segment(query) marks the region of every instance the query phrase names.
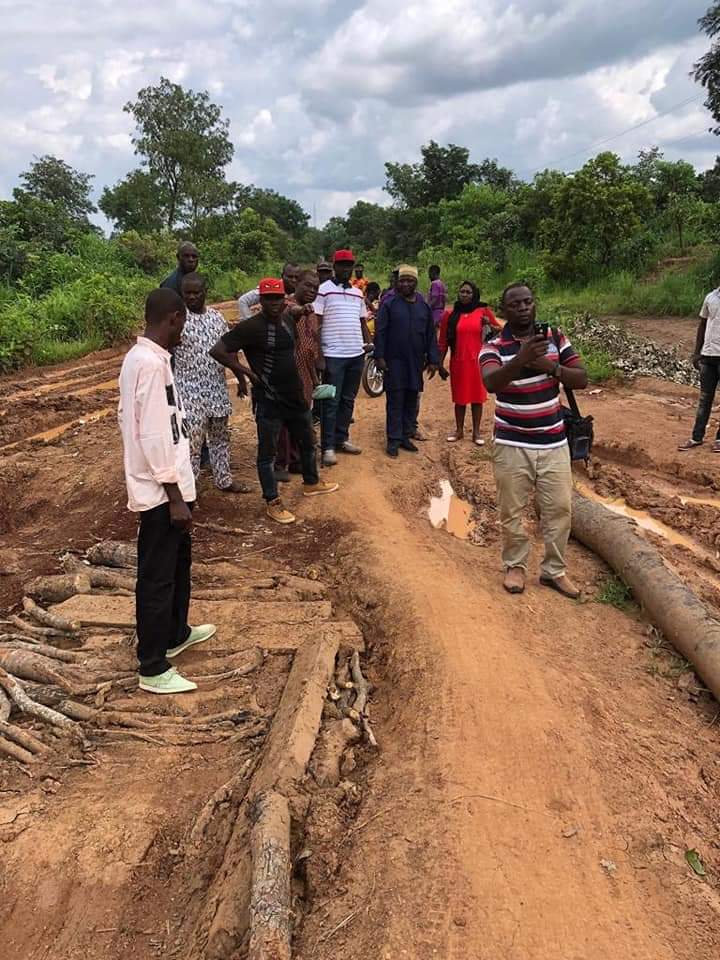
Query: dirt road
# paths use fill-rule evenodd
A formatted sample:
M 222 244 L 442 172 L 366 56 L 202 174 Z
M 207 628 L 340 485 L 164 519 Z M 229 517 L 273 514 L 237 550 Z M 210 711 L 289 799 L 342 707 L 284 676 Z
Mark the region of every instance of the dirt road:
M 373 801 L 342 878 L 364 876 L 363 894 L 354 889 L 341 910 L 363 903 L 367 919 L 343 945 L 343 955 L 355 958 L 382 956 L 477 958 L 594 958 L 631 955 L 654 960 L 687 955 L 687 928 L 676 923 L 679 897 L 689 911 L 708 909 L 709 924 L 695 947 L 718 944 L 720 900 L 689 882 L 674 843 L 688 842 L 687 823 L 701 823 L 693 806 L 698 788 L 678 771 L 676 783 L 663 782 L 676 752 L 704 747 L 710 759 L 715 738 L 694 711 L 673 706 L 674 693 L 648 680 L 641 623 L 597 603 L 575 606 L 534 586 L 520 603 L 501 594 L 496 544 L 484 549 L 431 530 L 422 514 L 428 489 L 437 477 L 444 451 L 434 442 L 396 466 L 377 450 L 380 409 L 363 415 L 358 437 L 371 449 L 367 456 L 342 464 L 342 515 L 349 523 L 362 516 L 362 538 L 351 552 L 353 571 L 370 578 L 382 609 L 367 620 L 383 624 L 383 638 L 376 646 L 387 659 L 383 758 L 372 780 Z M 573 565 L 587 585 L 603 574 L 601 565 L 579 548 L 572 549 Z M 689 804 L 683 829 L 671 839 L 667 821 L 675 804 Z M 436 434 L 438 427 L 439 390 L 426 403 L 425 424 Z M 706 828 L 717 816 L 702 800 Z M 303 957 L 339 955 L 330 948 L 324 953 L 303 952 Z M 310 944 L 314 931 L 310 925 L 302 942 Z
M 424 399 L 422 422 L 431 439 L 418 454 L 390 462 L 382 447 L 383 402 L 360 399 L 355 434 L 366 452 L 333 468 L 343 494 L 304 503 L 293 483 L 285 495 L 304 521 L 281 535 L 264 523 L 259 497 L 227 500 L 203 486 L 200 516 L 251 529 L 249 554 L 263 549 L 298 572 L 316 568 L 331 586 L 338 616 L 352 616 L 362 625 L 371 658 L 372 712 L 381 752 L 363 751 L 348 776 L 361 801 L 345 806 L 335 794 L 313 794 L 306 829 L 308 887 L 295 953 L 305 960 L 407 958 L 586 960 L 633 955 L 646 960 L 713 956 L 720 945 L 718 709 L 631 606 L 621 610 L 593 601 L 609 573 L 601 562 L 574 544 L 570 562 L 589 602 L 573 605 L 533 584 L 523 598 L 508 598 L 499 588 L 498 536 L 490 465 L 485 450 L 443 442 L 451 419 L 447 387 L 435 382 Z M 16 602 L 27 571 L 47 572 L 69 539 L 80 549 L 97 536 L 133 533 L 124 509 L 117 433 L 111 416 L 91 421 L 87 414 L 113 404 L 109 373 L 117 357 L 0 385 L 5 411 L 29 401 L 30 419 L 4 417 L 6 450 L 0 450 L 0 504 L 4 504 L 0 588 L 5 605 Z M 608 387 L 585 402 L 595 415 L 600 442 L 597 476 L 583 480 L 601 496 L 620 497 L 686 538 L 683 545 L 649 534 L 681 573 L 698 585 L 706 600 L 720 606 L 715 574 L 695 548 L 714 552 L 720 465 L 705 449 L 684 460 L 673 450 L 693 417 L 693 392 L 648 381 L 631 387 Z M 51 800 L 59 822 L 69 824 L 63 846 L 69 863 L 86 841 L 78 824 L 101 817 L 82 871 L 74 873 L 73 923 L 81 923 L 82 890 L 113 880 L 112 909 L 94 901 L 84 921 L 92 928 L 144 928 L 134 892 L 138 869 L 109 874 L 102 843 L 122 826 L 127 863 L 143 862 L 143 851 L 154 843 L 165 860 L 150 858 L 141 892 L 163 906 L 182 886 L 182 869 L 168 853 L 212 790 L 227 775 L 226 760 L 205 755 L 204 776 L 187 779 L 164 816 L 157 814 L 157 794 L 135 775 L 136 754 L 114 753 L 119 786 L 116 803 L 106 786 L 98 793 L 83 771 L 74 771 Z M 26 908 L 0 915 L 27 960 L 51 955 L 67 900 L 42 886 L 49 922 L 23 941 L 22 930 L 33 925 Z M 462 541 L 428 524 L 427 502 L 445 477 L 473 503 L 474 540 Z M 70 427 L 47 443 L 34 440 L 33 403 L 68 399 L 75 386 L 97 388 L 79 396 Z M 27 887 L 47 869 L 40 818 L 14 854 Z M 165 955 L 140 934 L 95 942 L 94 960 Z M 252 427 L 246 407 L 238 406 L 233 428 L 237 474 L 252 478 Z M 244 551 L 199 530 L 196 554 Z M 708 874 L 695 877 L 684 858 L 687 849 L 698 849 Z M 186 764 L 175 752 L 163 769 L 166 783 Z M 72 957 L 73 931 L 65 930 L 61 958 Z M 122 811 L 136 795 L 137 815 L 123 821 Z M 37 401 L 27 400 L 29 390 L 52 385 Z M 132 832 L 150 810 L 150 828 Z M 57 410 L 50 425 L 70 421 Z

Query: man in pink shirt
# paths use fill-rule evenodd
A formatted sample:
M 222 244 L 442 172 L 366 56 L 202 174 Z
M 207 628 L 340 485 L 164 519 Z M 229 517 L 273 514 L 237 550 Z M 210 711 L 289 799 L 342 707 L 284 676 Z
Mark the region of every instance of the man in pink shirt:
M 145 331 L 125 357 L 120 374 L 119 423 L 122 435 L 129 510 L 139 514 L 136 622 L 140 668 L 139 689 L 158 694 L 175 694 L 195 690 L 197 685 L 178 674 L 169 662 L 187 648 L 210 638 L 217 630 L 212 624 L 193 628 L 188 625 L 190 590 L 192 508 L 196 497 L 187 428 L 182 401 L 174 383 L 170 351 L 180 343 L 187 310 L 175 290 L 166 288 L 151 291 L 145 304 Z

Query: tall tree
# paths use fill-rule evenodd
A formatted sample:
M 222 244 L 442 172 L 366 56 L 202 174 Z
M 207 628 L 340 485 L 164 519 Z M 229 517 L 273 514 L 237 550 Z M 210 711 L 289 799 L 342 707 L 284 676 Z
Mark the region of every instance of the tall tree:
M 133 230 L 143 233 L 159 232 L 166 223 L 167 209 L 167 201 L 162 187 L 153 175 L 143 170 L 134 170 L 112 187 L 105 187 L 98 203 L 100 209 L 121 233 Z
M 279 193 L 274 190 L 251 185 L 238 187 L 236 192 L 235 203 L 240 210 L 251 208 L 262 216 L 271 218 L 277 223 L 279 227 L 295 238 L 301 238 L 307 229 L 310 218 L 308 214 L 298 202 Z
M 717 125 L 712 130 L 716 135 L 720 133 L 720 39 L 720 0 L 715 0 L 706 13 L 698 22 L 700 27 L 712 41 L 710 49 L 694 66 L 694 77 L 707 91 L 707 97 L 705 105 L 712 115 Z
M 124 110 L 134 117 L 137 127 L 133 140 L 135 150 L 148 170 L 162 185 L 167 195 L 166 225 L 171 230 L 188 207 L 197 206 L 197 197 L 193 195 L 201 184 L 201 195 L 205 194 L 208 182 L 224 182 L 224 169 L 233 157 L 233 148 L 228 135 L 229 122 L 223 118 L 220 107 L 211 102 L 207 92 L 196 93 L 161 77 L 159 84 L 141 89 L 136 100 L 125 105 Z
M 20 174 L 19 178 L 24 192 L 37 199 L 58 205 L 65 210 L 68 216 L 80 225 L 89 225 L 88 215 L 97 211 L 90 198 L 93 176 L 76 170 L 64 161 L 51 155 L 45 155 L 34 159 L 28 170 Z
M 421 148 L 422 159 L 420 163 L 408 164 L 386 163 L 386 191 L 402 206 L 409 208 L 421 207 L 436 203 L 443 199 L 450 199 L 459 195 L 465 185 L 479 179 L 479 167 L 469 162 L 469 149 L 453 144 L 443 147 L 432 140 Z
M 632 170 L 622 165 L 618 156 L 610 152 L 605 152 L 588 161 L 582 168 L 562 181 L 556 195 L 554 217 L 541 225 L 540 238 L 549 254 L 550 271 L 559 276 L 588 276 L 598 269 L 603 270 L 623 263 L 627 250 L 640 239 L 653 206 L 653 197 L 650 189 L 638 181 Z

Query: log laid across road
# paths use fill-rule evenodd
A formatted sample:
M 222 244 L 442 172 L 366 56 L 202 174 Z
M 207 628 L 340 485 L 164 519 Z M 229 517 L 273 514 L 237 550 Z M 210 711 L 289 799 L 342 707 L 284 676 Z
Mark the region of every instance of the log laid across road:
M 574 537 L 607 562 L 630 589 L 648 617 L 672 644 L 694 667 L 697 673 L 716 698 L 720 702 L 720 624 L 705 605 L 665 563 L 656 549 L 644 539 L 633 522 L 612 512 L 602 505 L 575 493 L 573 497 L 572 533 Z

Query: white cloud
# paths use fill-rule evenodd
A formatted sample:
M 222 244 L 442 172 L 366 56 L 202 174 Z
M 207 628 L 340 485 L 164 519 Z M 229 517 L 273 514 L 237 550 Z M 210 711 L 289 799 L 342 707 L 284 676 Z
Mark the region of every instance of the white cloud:
M 0 146 L 0 192 L 7 194 L 35 154 L 54 153 L 95 177 L 97 191 L 125 175 L 134 164 L 131 142 L 132 118 L 122 108 L 142 88 L 163 76 L 196 90 L 207 90 L 229 119 L 236 153 L 228 175 L 295 196 L 321 223 L 359 198 L 383 203 L 384 161 L 416 161 L 421 145 L 431 139 L 468 145 L 474 158 L 492 157 L 526 175 L 554 161 L 571 168 L 587 159 L 587 146 L 647 120 L 701 91 L 688 77 L 692 64 L 708 45 L 695 26 L 709 0 L 604 0 L 482 0 L 414 0 L 393 6 L 381 0 L 186 0 L 177 13 L 133 0 L 121 6 L 105 0 L 92 4 L 66 0 L 61 18 L 49 0 L 21 0 L 3 23 L 4 138 Z M 701 98 L 607 144 L 629 160 L 642 148 L 657 143 L 672 157 L 685 155 L 699 166 L 714 163 L 715 139 L 701 132 L 709 123 Z

